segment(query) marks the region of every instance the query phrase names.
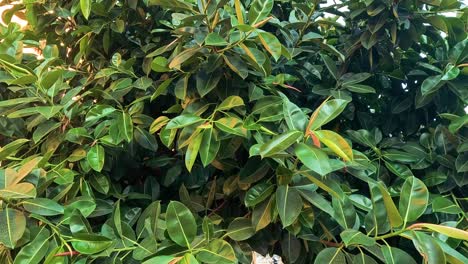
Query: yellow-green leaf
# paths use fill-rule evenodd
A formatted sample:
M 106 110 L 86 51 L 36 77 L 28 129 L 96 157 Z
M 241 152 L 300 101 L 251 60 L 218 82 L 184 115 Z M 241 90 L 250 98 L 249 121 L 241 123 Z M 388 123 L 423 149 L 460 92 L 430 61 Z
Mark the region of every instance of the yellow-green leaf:
M 321 130 L 313 132 L 319 139 L 322 142 L 336 154 L 344 160 L 347 161 L 352 161 L 353 159 L 353 153 L 352 149 L 346 140 L 338 134 L 332 131 L 328 130 Z

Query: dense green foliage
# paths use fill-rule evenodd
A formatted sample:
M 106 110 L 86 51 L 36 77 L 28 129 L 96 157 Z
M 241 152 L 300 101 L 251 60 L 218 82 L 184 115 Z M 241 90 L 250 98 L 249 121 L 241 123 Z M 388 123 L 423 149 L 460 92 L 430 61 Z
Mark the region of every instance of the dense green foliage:
M 110 0 L 24 1 L 2 14 L 9 26 L 0 26 L 0 263 L 251 263 L 252 251 L 280 255 L 286 263 L 468 263 L 467 201 L 468 165 L 468 117 L 464 110 L 468 102 L 467 8 L 458 0 L 350 0 L 328 6 L 318 1 L 254 0 Z M 10 20 L 13 14 L 27 18 L 28 26 L 21 28 Z M 36 47 L 41 56 L 23 53 L 23 47 Z

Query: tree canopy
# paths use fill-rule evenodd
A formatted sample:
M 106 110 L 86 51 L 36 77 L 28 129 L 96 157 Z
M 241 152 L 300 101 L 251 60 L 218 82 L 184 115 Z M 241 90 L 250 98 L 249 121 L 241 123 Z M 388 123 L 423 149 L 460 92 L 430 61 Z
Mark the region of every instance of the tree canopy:
M 468 10 L 461 0 L 353 0 L 332 2 L 300 0 L 81 0 L 33 1 L 14 2 L 2 15 L 0 32 L 0 263 L 185 263 L 252 263 L 252 252 L 280 255 L 285 263 L 468 263 L 467 199 L 468 167 L 468 57 L 467 36 Z M 16 15 L 29 23 L 22 27 L 10 20 Z M 33 47 L 39 54 L 23 52 Z

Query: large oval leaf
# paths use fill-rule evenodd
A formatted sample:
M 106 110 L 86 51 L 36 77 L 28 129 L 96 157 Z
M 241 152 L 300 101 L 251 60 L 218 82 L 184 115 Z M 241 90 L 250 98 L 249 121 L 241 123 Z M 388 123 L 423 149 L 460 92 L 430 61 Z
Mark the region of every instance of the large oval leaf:
M 226 235 L 230 237 L 232 239 L 236 241 L 240 241 L 245 240 L 253 236 L 255 233 L 254 229 L 250 220 L 246 218 L 245 218 L 240 217 L 235 219 L 229 224 Z
M 429 193 L 427 188 L 422 181 L 415 177 L 408 177 L 405 181 L 402 187 L 400 195 L 399 210 L 400 213 L 403 218 L 404 223 L 414 221 L 420 217 L 424 212 L 428 204 Z
M 342 264 L 346 263 L 346 258 L 343 252 L 341 252 L 341 248 L 327 248 L 321 251 L 320 251 L 316 258 L 314 262 L 314 264 Z
M 289 225 L 293 224 L 301 212 L 303 204 L 302 199 L 298 191 L 294 188 L 292 188 L 287 185 L 279 186 L 276 192 L 276 202 L 277 208 L 283 227 L 289 226 Z
M 38 198 L 34 199 L 28 200 L 23 201 L 23 205 L 26 210 L 32 213 L 38 214 L 39 215 L 48 216 L 59 215 L 64 213 L 64 209 L 61 205 L 54 201 L 50 199 L 44 198 Z
M 190 244 L 195 237 L 197 229 L 195 219 L 190 210 L 183 204 L 179 202 L 175 201 L 171 201 L 168 206 L 166 213 L 166 224 L 168 233 L 171 239 L 177 244 L 181 246 L 190 248 Z
M 14 209 L 7 208 L 0 211 L 0 222 L 2 226 L 0 229 L 0 242 L 6 247 L 11 248 L 15 248 L 17 241 L 22 237 L 24 232 L 26 228 L 26 219 L 23 213 Z
M 204 263 L 228 264 L 233 263 L 238 263 L 233 249 L 230 244 L 225 241 L 220 239 L 216 239 L 211 242 L 207 247 L 201 249 L 199 254 L 197 254 L 197 258 Z
M 100 172 L 103 168 L 105 160 L 105 152 L 104 148 L 100 145 L 95 145 L 88 151 L 87 156 L 87 160 L 91 168 L 96 171 Z

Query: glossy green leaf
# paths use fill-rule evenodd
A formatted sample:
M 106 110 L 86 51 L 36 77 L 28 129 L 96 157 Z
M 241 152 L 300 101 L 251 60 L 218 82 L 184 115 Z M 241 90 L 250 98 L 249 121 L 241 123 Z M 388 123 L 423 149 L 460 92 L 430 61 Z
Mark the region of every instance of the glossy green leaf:
M 251 237 L 255 234 L 255 231 L 250 220 L 246 218 L 245 218 L 240 217 L 235 219 L 230 223 L 226 232 L 226 236 L 228 236 L 232 239 L 236 241 L 242 241 L 247 239 Z
M 59 215 L 64 213 L 64 209 L 61 205 L 54 201 L 46 198 L 35 198 L 37 199 L 26 200 L 22 202 L 23 205 L 26 210 L 32 213 L 34 213 L 39 215 L 48 216 Z
M 328 130 L 321 130 L 317 131 L 314 131 L 314 135 L 337 155 L 346 161 L 352 161 L 353 159 L 353 152 L 350 145 L 348 143 L 345 139 L 338 134 L 332 131 Z
M 432 76 L 425 79 L 421 85 L 421 92 L 423 96 L 426 95 L 436 92 L 441 86 L 441 80 L 442 76 L 440 75 L 435 75 L 437 76 Z
M 217 33 L 216 32 L 212 32 L 207 35 L 205 39 L 205 45 L 212 46 L 224 46 L 228 45 L 228 42 Z
M 18 241 L 23 235 L 25 231 L 26 227 L 26 219 L 23 213 L 17 210 L 9 208 L 5 208 L 0 211 L 0 223 L 2 223 L 2 227 L 0 230 L 0 242 L 6 247 L 11 249 L 15 248 Z
M 86 115 L 86 122 L 91 122 L 99 120 L 113 113 L 116 109 L 110 106 L 106 105 L 95 105 Z
M 243 124 L 241 120 L 235 117 L 226 117 L 216 120 L 215 123 L 216 127 L 225 132 L 229 134 L 233 134 L 238 136 L 245 137 L 247 136 L 247 131 L 243 126 Z
M 289 226 L 295 222 L 301 212 L 302 206 L 303 206 L 302 199 L 299 193 L 296 189 L 292 188 L 287 185 L 282 185 L 277 188 L 276 193 L 276 204 L 277 208 L 283 227 Z
M 461 173 L 466 172 L 468 171 L 468 153 L 466 152 L 459 154 L 455 162 L 455 166 L 457 170 L 457 172 Z
M 212 128 L 210 128 L 203 131 L 203 136 L 201 145 L 199 151 L 200 158 L 204 167 L 208 166 L 215 158 L 220 148 L 220 142 L 216 139 L 214 134 L 215 130 Z
M 160 56 L 154 58 L 151 64 L 151 69 L 156 72 L 167 72 L 171 69 L 168 68 L 168 62 L 167 58 Z
M 398 248 L 387 246 L 389 245 L 385 245 L 381 247 L 381 250 L 385 260 L 385 263 L 392 264 L 405 263 L 412 264 L 416 264 L 416 261 L 409 254 L 402 250 Z
M 323 105 L 316 109 L 311 118 L 312 122 L 307 126 L 311 130 L 315 130 L 328 123 L 337 117 L 345 108 L 348 103 L 347 101 L 340 99 L 334 99 L 326 101 Z
M 334 218 L 342 227 L 346 229 L 350 229 L 353 228 L 357 220 L 357 216 L 356 211 L 349 198 L 346 197 L 343 201 L 341 201 L 333 197 L 332 201 L 332 205 L 334 210 Z
M 176 117 L 176 118 L 170 120 L 166 127 L 168 129 L 183 128 L 183 127 L 202 122 L 204 120 L 198 116 L 190 114 L 184 114 L 186 115 L 181 115 Z
M 0 108 L 5 107 L 9 107 L 21 104 L 25 104 L 35 102 L 40 101 L 40 98 L 36 97 L 26 97 L 22 98 L 17 98 L 6 100 L 4 100 L 0 101 Z
M 320 54 L 321 57 L 330 73 L 336 81 L 338 78 L 338 71 L 335 63 L 329 56 L 324 54 Z
M 263 201 L 268 198 L 272 194 L 274 190 L 274 186 L 271 184 L 265 183 L 261 183 L 252 187 L 247 191 L 245 195 L 244 202 L 247 207 L 251 207 L 255 206 Z
M 314 264 L 342 264 L 346 263 L 346 259 L 345 255 L 341 250 L 341 248 L 325 248 L 319 252 L 315 259 Z
M 307 115 L 295 104 L 290 101 L 285 95 L 281 95 L 283 104 L 283 110 L 284 118 L 289 128 L 289 129 L 293 130 L 304 131 L 306 127 L 308 119 Z
M 133 122 L 131 117 L 128 113 L 122 112 L 122 113 L 119 120 L 119 128 L 123 135 L 126 141 L 129 142 L 133 139 Z
M 235 107 L 242 106 L 244 105 L 244 102 L 242 98 L 238 96 L 229 96 L 221 102 L 221 104 L 216 108 L 218 111 L 222 111 L 231 109 Z
M 245 79 L 248 75 L 248 70 L 243 60 L 236 56 L 224 55 L 223 58 L 225 63 L 227 64 L 229 68 L 243 79 Z
M 179 259 L 178 257 L 172 256 L 155 256 L 143 262 L 143 264 L 168 264 L 172 263 L 175 259 Z
M 312 147 L 308 146 L 303 143 L 301 143 L 295 146 L 295 154 L 304 165 L 311 170 L 323 176 L 331 172 L 332 168 L 329 162 L 329 158 L 324 152 L 319 149 Z
M 145 129 L 143 129 L 140 127 L 136 127 L 135 131 L 134 132 L 134 137 L 137 143 L 144 148 L 151 151 L 156 152 L 158 148 L 158 145 L 155 137 L 151 134 Z
M 273 216 L 273 210 L 277 210 L 274 208 L 275 198 L 276 197 L 272 196 L 269 199 L 255 206 L 252 213 L 252 225 L 254 226 L 255 232 L 256 232 L 266 227 L 271 223 Z
M 80 5 L 81 11 L 83 15 L 86 19 L 88 19 L 91 12 L 91 6 L 92 0 L 80 0 Z
M 462 212 L 462 210 L 455 204 L 449 199 L 444 197 L 436 197 L 432 202 L 432 210 L 435 212 L 439 212 L 453 214 L 457 214 Z
M 258 36 L 263 46 L 273 57 L 276 61 L 281 57 L 282 51 L 282 46 L 278 39 L 272 34 L 267 32 L 258 32 Z M 264 0 L 266 1 L 261 0 L 264 2 L 274 2 L 270 0 Z
M 434 238 L 421 232 L 414 231 L 412 237 L 413 237 L 412 241 L 416 248 L 423 257 L 426 263 L 431 264 L 446 263 L 446 257 L 443 251 L 439 245 Z
M 405 181 L 401 189 L 401 196 L 399 204 L 399 211 L 403 219 L 404 223 L 415 221 L 417 219 L 423 214 L 427 207 L 428 203 L 429 193 L 427 188 L 422 181 L 415 177 L 408 177 Z
M 110 239 L 106 237 L 100 235 L 92 234 L 83 234 L 79 233 L 74 235 L 71 244 L 75 250 L 83 254 L 94 254 L 102 251 L 110 247 L 114 242 Z
M 251 5 L 251 6 L 248 13 L 248 17 L 250 25 L 254 25 L 256 24 L 268 16 L 272 10 L 274 1 L 272 0 L 255 0 Z
M 197 230 L 196 222 L 194 217 L 188 208 L 183 204 L 179 202 L 175 201 L 171 201 L 168 206 L 166 213 L 166 221 L 167 231 L 171 239 L 177 244 L 181 246 L 190 248 L 190 244 L 195 237 Z
M 237 263 L 237 260 L 233 249 L 230 244 L 223 240 L 217 239 L 209 243 L 207 247 L 202 249 L 197 255 L 198 260 L 202 261 L 204 263 L 218 263 L 222 264 Z
M 351 245 L 356 245 L 371 246 L 376 244 L 376 241 L 372 238 L 364 234 L 359 231 L 350 229 L 347 229 L 340 233 L 340 236 L 347 247 Z
M 21 249 L 16 256 L 13 264 L 18 264 L 22 263 L 27 264 L 36 264 L 41 263 L 41 261 L 45 256 L 48 250 L 49 246 L 49 240 L 50 232 L 46 228 L 42 228 L 32 241 Z
M 263 157 L 261 158 L 273 156 L 278 153 L 287 149 L 288 148 L 300 139 L 303 135 L 303 133 L 299 131 L 289 131 L 289 132 L 276 136 L 275 135 L 272 139 L 261 146 L 260 149 L 259 154 Z
M 197 48 L 193 48 L 187 49 L 180 53 L 175 57 L 171 60 L 168 66 L 170 68 L 180 68 L 181 65 L 189 59 L 193 57 L 196 53 L 200 51 L 201 48 L 199 47 L 195 47 Z
M 194 137 L 189 144 L 186 153 L 185 159 L 185 163 L 186 167 L 189 172 L 191 171 L 199 152 L 201 143 L 202 143 L 203 135 L 204 134 L 200 133 Z
M 403 224 L 403 220 L 393 200 L 388 191 L 383 184 L 384 183 L 380 183 L 379 182 L 378 187 L 381 193 L 384 204 L 387 212 L 387 216 L 389 220 L 392 227 L 398 227 L 402 225 Z
M 347 85 L 349 84 L 345 85 L 343 87 L 352 92 L 364 94 L 371 93 L 376 93 L 376 90 L 372 87 L 367 85 L 357 84 Z
M 385 161 L 385 166 L 394 174 L 403 179 L 405 179 L 409 177 L 414 177 L 413 173 L 412 172 L 409 168 L 409 167 L 403 164 L 392 162 Z
M 25 182 L 23 183 L 12 184 L 6 187 L 7 188 L 0 189 L 0 198 L 3 199 L 15 199 L 30 198 L 34 198 L 36 195 L 36 188 L 30 183 Z
M 468 231 L 463 230 L 456 228 L 448 226 L 432 224 L 428 223 L 418 223 L 413 227 L 421 227 L 426 228 L 431 230 L 445 235 L 456 239 L 467 240 L 468 236 Z
M 151 6 L 155 5 L 174 10 L 192 10 L 192 6 L 188 3 L 184 1 L 176 0 L 149 0 L 144 2 L 148 5 L 146 6 Z
M 100 145 L 93 145 L 95 146 L 91 147 L 87 153 L 87 160 L 91 168 L 96 171 L 100 172 L 103 168 L 105 160 L 105 152 L 104 148 Z

